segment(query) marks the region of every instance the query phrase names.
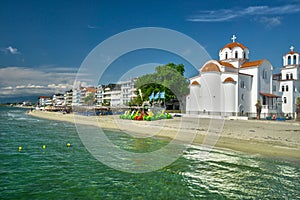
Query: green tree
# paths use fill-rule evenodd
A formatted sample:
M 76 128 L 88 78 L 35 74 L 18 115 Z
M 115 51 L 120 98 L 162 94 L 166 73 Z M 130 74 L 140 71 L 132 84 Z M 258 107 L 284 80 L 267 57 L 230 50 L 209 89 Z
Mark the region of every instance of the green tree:
M 187 80 L 183 75 L 185 70 L 183 64 L 179 64 L 177 65 L 173 63 L 169 63 L 162 66 L 157 66 L 154 73 L 145 75 L 138 78 L 136 82 L 136 87 L 142 91 L 144 101 L 145 100 L 149 100 L 149 96 L 154 92 L 155 94 L 158 92 L 165 92 L 165 101 L 168 102 L 172 100 L 178 100 L 184 103 L 185 97 L 188 93 L 188 84 Z M 138 98 L 140 98 L 138 94 Z
M 89 106 L 93 105 L 95 101 L 95 98 L 94 93 L 89 93 L 84 99 L 85 104 Z

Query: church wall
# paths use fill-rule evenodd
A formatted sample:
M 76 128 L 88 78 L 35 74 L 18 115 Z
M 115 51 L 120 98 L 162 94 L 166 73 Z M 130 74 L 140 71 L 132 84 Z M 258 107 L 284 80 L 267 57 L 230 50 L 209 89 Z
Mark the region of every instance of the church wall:
M 258 95 L 259 93 L 259 92 L 268 93 L 272 93 L 272 72 L 272 67 L 269 62 L 263 62 L 258 68 L 258 78 L 259 82 Z
M 282 111 L 285 113 L 294 113 L 296 108 L 294 105 L 295 105 L 296 101 L 296 97 L 299 96 L 299 93 L 294 91 L 294 81 L 290 81 L 292 80 L 288 81 L 282 81 L 280 84 L 280 91 L 282 91 L 282 105 Z M 282 90 L 282 86 L 284 87 L 284 91 L 283 92 Z M 286 91 L 286 89 L 288 86 L 288 91 Z
M 200 100 L 201 104 L 200 109 L 201 111 L 218 112 L 222 111 L 222 103 L 221 98 L 222 100 L 221 85 L 221 80 L 220 73 L 214 72 L 210 72 L 208 73 L 203 73 L 201 77 L 201 81 Z
M 293 74 L 293 79 L 298 79 L 299 77 L 297 68 L 285 68 L 281 70 L 282 78 L 284 80 L 288 79 L 287 78 L 287 73 L 289 77 L 290 80 L 291 78 L 291 74 Z
M 252 78 L 250 75 L 249 78 L 250 78 L 249 83 L 250 84 L 249 89 L 250 94 L 246 93 L 249 95 L 249 98 L 247 98 L 249 102 L 247 102 L 247 108 L 246 112 L 255 113 L 256 111 L 256 109 L 255 105 L 259 97 L 259 94 L 258 90 L 260 85 L 258 81 L 258 71 L 257 67 L 251 67 L 253 68 L 249 68 L 240 70 L 241 73 L 252 75 Z M 244 76 L 240 76 L 238 77 L 242 77 Z M 238 97 L 241 98 L 241 96 Z
M 252 93 L 253 83 L 252 78 L 251 76 L 241 75 L 239 76 L 238 87 L 238 112 L 244 113 L 248 112 L 252 112 L 251 108 L 252 102 Z
M 236 88 L 236 83 L 232 82 L 227 82 L 229 83 L 223 83 L 222 85 L 222 89 L 223 95 L 222 95 L 224 99 L 223 98 L 224 111 L 225 113 L 229 113 L 236 112 L 236 95 L 237 97 Z
M 200 106 L 201 102 L 199 101 L 200 99 L 199 100 L 200 94 L 200 87 L 202 86 L 198 85 L 190 85 L 190 95 L 188 97 L 188 102 L 190 103 L 187 103 L 188 107 L 187 106 L 187 111 L 192 112 L 198 112 L 200 110 Z

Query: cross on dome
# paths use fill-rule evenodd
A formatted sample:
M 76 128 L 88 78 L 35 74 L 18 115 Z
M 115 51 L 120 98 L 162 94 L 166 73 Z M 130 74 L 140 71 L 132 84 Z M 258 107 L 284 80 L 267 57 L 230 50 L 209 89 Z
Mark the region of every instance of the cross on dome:
M 237 38 L 234 34 L 231 39 L 233 43 L 234 41 L 235 43 L 235 41 Z
M 294 46 L 291 46 L 290 49 L 293 53 L 294 50 Z

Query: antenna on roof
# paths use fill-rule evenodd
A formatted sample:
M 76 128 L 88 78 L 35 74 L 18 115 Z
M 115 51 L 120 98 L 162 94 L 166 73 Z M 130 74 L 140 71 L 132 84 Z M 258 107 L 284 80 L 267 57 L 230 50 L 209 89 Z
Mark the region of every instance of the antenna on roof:
M 234 41 L 235 43 L 235 41 L 237 38 L 234 34 L 231 39 L 233 43 Z

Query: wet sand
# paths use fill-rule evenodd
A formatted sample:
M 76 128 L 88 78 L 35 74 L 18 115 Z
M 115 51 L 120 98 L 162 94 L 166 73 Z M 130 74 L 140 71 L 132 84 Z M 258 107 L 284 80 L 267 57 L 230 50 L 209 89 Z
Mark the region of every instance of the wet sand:
M 118 115 L 110 116 L 83 116 L 50 112 L 33 111 L 28 114 L 32 116 L 52 120 L 65 121 L 78 124 L 98 126 L 103 129 L 116 130 L 122 131 L 135 137 L 155 137 L 164 138 L 168 140 L 174 140 L 188 144 L 212 146 L 261 155 L 266 156 L 300 160 L 300 122 L 288 121 L 283 122 L 279 121 L 251 120 L 234 120 L 193 118 L 189 117 L 175 117 L 172 119 L 168 119 L 153 121 L 136 121 L 119 119 Z

